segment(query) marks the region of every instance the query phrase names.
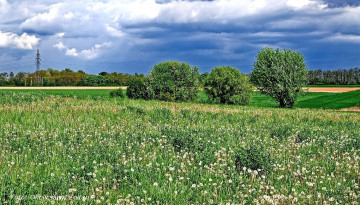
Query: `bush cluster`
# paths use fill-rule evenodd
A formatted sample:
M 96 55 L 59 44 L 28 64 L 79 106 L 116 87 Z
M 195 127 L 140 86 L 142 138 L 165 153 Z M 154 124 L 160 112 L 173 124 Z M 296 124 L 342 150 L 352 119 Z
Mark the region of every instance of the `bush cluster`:
M 208 94 L 209 99 L 217 103 L 221 103 L 241 105 L 247 105 L 250 103 L 250 99 L 252 91 L 252 87 L 246 75 L 240 73 L 238 69 L 228 66 L 226 67 L 217 67 L 213 69 L 207 78 L 205 82 L 206 90 L 207 96 Z
M 110 91 L 109 95 L 111 96 L 109 97 L 115 97 L 124 98 L 125 96 L 123 91 L 120 87 L 120 89 Z
M 252 90 L 252 88 L 246 75 L 239 72 L 236 68 L 229 67 L 218 67 L 212 70 L 210 74 L 200 75 L 197 67 L 192 67 L 188 64 L 175 61 L 167 61 L 155 65 L 151 70 L 145 81 L 138 79 L 133 79 L 129 81 L 126 94 L 129 98 L 138 99 L 154 99 L 166 101 L 192 101 L 196 99 L 198 95 L 200 83 L 208 87 L 208 88 L 206 93 L 211 102 L 223 103 L 241 105 L 245 105 L 249 104 Z
M 187 63 L 181 63 L 177 61 L 168 61 L 157 64 L 153 67 L 150 72 L 147 79 L 150 93 L 152 99 L 155 99 L 167 101 L 184 101 L 195 100 L 197 96 L 199 87 L 199 72 L 197 67 L 192 67 Z
M 286 49 L 282 51 L 278 49 L 266 48 L 259 51 L 250 79 L 244 74 L 240 73 L 238 69 L 229 66 L 217 67 L 213 69 L 210 73 L 204 73 L 200 75 L 197 67 L 193 67 L 186 63 L 175 61 L 168 61 L 157 64 L 152 68 L 146 79 L 133 79 L 128 83 L 127 96 L 134 99 L 154 99 L 166 101 L 192 101 L 197 98 L 200 85 L 205 87 L 207 98 L 207 102 L 216 103 L 242 105 L 249 105 L 253 89 L 252 84 L 258 88 L 262 93 L 267 95 L 278 101 L 281 107 L 292 108 L 297 98 L 297 93 L 301 92 L 306 82 L 307 69 L 303 57 L 300 53 Z
M 149 91 L 145 83 L 145 82 L 140 79 L 136 78 L 134 78 L 128 82 L 128 86 L 126 92 L 126 96 L 127 94 L 128 98 L 135 99 L 150 99 Z

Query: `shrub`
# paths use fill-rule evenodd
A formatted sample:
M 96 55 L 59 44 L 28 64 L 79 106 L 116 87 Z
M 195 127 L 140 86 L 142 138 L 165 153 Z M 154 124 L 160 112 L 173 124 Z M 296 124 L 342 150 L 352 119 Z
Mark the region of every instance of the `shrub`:
M 100 86 L 105 85 L 106 78 L 103 76 L 99 75 L 96 75 L 92 76 L 86 76 L 83 78 L 81 80 L 79 84 L 81 85 L 88 86 Z
M 144 109 L 132 106 L 126 106 L 126 110 L 128 110 L 137 114 L 140 115 L 146 114 L 146 110 L 144 110 Z
M 192 67 L 186 63 L 180 63 L 176 61 L 166 61 L 168 62 L 163 62 L 156 65 L 152 68 L 148 77 L 148 87 L 152 98 L 161 100 L 170 101 L 182 101 L 195 100 L 197 96 L 198 92 L 199 84 L 198 78 L 199 74 L 197 67 Z
M 235 154 L 235 164 L 238 171 L 242 171 L 244 167 L 249 168 L 252 170 L 260 170 L 260 174 L 264 174 L 270 171 L 271 171 L 271 159 L 270 155 L 265 153 L 263 149 L 261 147 L 253 145 L 248 148 L 247 147 L 243 147 L 237 150 Z
M 117 97 L 124 98 L 125 96 L 123 91 L 120 87 L 120 89 L 110 91 L 109 95 L 111 96 L 109 97 Z
M 126 92 L 126 96 L 127 94 L 128 98 L 135 99 L 148 99 L 150 98 L 148 89 L 147 88 L 147 87 L 143 81 L 137 78 L 134 78 L 128 82 L 128 86 Z
M 280 103 L 280 107 L 285 107 L 289 108 L 293 107 L 297 98 L 297 93 L 301 92 L 306 83 L 307 70 L 307 66 L 305 65 L 303 56 L 298 52 L 286 49 L 284 51 L 274 50 L 271 48 L 266 48 L 259 51 L 250 79 L 253 84 L 263 93 L 271 97 Z
M 228 66 L 226 67 L 217 67 L 213 69 L 207 78 L 205 83 L 206 89 L 206 93 L 210 100 L 220 103 L 232 104 L 241 105 L 246 105 L 250 103 L 251 94 L 252 92 L 252 88 L 246 75 L 241 73 L 235 68 Z

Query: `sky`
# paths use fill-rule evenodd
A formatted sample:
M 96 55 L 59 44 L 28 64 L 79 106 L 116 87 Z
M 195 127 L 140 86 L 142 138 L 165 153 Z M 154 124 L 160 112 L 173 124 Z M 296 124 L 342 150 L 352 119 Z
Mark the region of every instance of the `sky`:
M 94 74 L 101 72 L 141 73 L 147 74 L 154 65 L 162 61 L 175 60 L 199 67 L 201 73 L 210 71 L 216 66 L 231 66 L 237 68 L 243 73 L 250 73 L 259 50 L 266 47 L 295 50 L 302 54 L 309 69 L 333 70 L 343 68 L 360 67 L 360 0 L 185 0 L 38 0 L 0 0 L 0 72 L 35 72 L 36 49 L 40 49 L 41 59 L 41 69 L 51 68 L 60 70 L 68 68 Z

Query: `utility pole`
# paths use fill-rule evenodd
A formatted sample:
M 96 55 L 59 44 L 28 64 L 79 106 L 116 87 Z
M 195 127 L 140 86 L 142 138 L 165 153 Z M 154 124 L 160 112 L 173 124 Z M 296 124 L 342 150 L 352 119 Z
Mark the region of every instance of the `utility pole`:
M 40 54 L 39 49 L 37 49 L 36 60 L 36 79 L 35 81 L 37 86 L 41 85 L 40 84 L 40 63 L 41 59 L 40 58 Z

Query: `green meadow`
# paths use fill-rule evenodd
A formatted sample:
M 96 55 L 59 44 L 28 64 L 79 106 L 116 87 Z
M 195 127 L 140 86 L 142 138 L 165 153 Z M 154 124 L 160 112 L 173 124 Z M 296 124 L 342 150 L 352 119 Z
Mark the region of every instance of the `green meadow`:
M 106 91 L 48 91 L 36 92 L 30 91 L 0 92 L 0 204 L 191 204 L 256 204 L 355 204 L 359 203 L 360 127 L 360 113 L 319 110 L 287 109 L 276 108 L 277 105 L 257 93 L 253 97 L 251 106 L 212 105 L 203 103 L 184 103 L 107 98 Z M 297 108 L 314 99 L 334 98 L 333 95 L 312 93 L 299 98 Z
M 306 92 L 302 95 L 300 94 L 294 108 L 326 109 L 338 109 L 354 107 L 360 107 L 360 90 L 355 91 L 340 93 L 311 92 Z M 79 99 L 98 98 L 108 98 L 111 90 L 100 90 L 96 89 L 90 90 L 47 90 L 0 90 L 0 95 L 8 92 L 21 93 L 40 93 L 46 95 L 50 95 L 68 97 L 74 97 Z M 252 96 L 250 106 L 255 107 L 278 107 L 277 102 L 265 95 L 263 95 L 259 92 L 254 92 Z M 204 91 L 200 91 L 198 99 L 193 103 L 208 104 L 207 97 Z

